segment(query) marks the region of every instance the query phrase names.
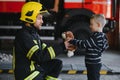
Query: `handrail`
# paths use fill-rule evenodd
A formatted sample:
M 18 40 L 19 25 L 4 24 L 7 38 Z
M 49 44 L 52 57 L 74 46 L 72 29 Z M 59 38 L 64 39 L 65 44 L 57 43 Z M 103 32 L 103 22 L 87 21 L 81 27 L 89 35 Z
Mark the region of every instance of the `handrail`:
M 9 39 L 7 40 L 11 39 L 9 40 L 14 40 L 15 38 L 15 36 L 0 36 L 0 40 Z M 41 40 L 53 40 L 56 39 L 52 36 L 40 36 Z
M 5 25 L 1 26 L 0 25 L 0 29 L 21 29 L 23 27 L 21 26 L 3 26 Z M 56 28 L 53 26 L 43 26 L 42 25 L 41 30 L 54 30 Z M 41 36 L 40 38 L 43 40 L 54 40 L 55 39 L 54 36 Z M 0 40 L 8 39 L 13 40 L 15 39 L 15 36 L 0 36 Z
M 0 29 L 21 29 L 23 27 L 21 26 L 0 26 Z M 44 30 L 54 30 L 55 29 L 54 26 L 42 26 L 41 29 Z

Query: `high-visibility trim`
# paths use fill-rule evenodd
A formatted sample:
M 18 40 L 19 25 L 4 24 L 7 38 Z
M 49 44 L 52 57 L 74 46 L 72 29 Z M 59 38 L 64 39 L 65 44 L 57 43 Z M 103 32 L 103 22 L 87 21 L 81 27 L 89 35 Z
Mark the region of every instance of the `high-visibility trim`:
M 48 76 L 44 79 L 49 80 L 59 80 L 57 78 L 50 76 Z
M 28 59 L 30 59 L 34 53 L 36 51 L 40 48 L 38 47 L 40 46 L 36 45 L 32 47 L 27 54 Z
M 33 71 L 35 70 L 34 61 L 31 61 L 30 70 Z
M 34 40 L 32 41 L 36 44 L 38 44 L 37 40 Z
M 55 53 L 52 47 L 49 47 L 48 50 L 50 54 L 51 58 L 51 59 L 55 58 Z
M 13 56 L 12 61 L 13 63 L 12 64 L 14 70 L 15 67 L 15 47 L 13 47 Z
M 42 50 L 44 50 L 47 45 L 44 43 L 42 45 Z
M 34 78 L 41 72 L 37 71 L 34 71 L 34 72 L 24 79 L 25 80 L 34 80 Z
M 8 74 L 9 73 L 13 74 L 12 73 L 14 74 L 15 64 L 15 47 L 13 47 L 13 56 L 12 61 L 13 71 L 12 69 L 8 70 Z M 15 78 L 14 76 L 14 80 L 17 80 Z

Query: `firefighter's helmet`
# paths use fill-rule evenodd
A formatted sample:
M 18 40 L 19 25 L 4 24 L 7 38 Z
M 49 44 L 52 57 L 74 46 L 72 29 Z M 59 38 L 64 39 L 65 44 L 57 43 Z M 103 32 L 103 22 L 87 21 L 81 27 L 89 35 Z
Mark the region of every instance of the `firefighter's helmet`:
M 47 10 L 45 9 L 41 3 L 37 2 L 28 2 L 24 4 L 21 11 L 21 15 L 20 20 L 25 22 L 32 23 L 32 24 L 35 23 L 36 18 L 38 14 L 47 15 L 49 14 Z

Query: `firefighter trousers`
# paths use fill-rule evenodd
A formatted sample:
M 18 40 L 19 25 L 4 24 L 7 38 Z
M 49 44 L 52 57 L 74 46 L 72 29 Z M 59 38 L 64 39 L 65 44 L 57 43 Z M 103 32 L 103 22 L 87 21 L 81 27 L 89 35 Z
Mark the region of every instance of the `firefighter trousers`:
M 43 73 L 44 77 L 41 77 L 41 74 L 37 76 L 34 80 L 46 80 L 46 77 L 50 76 L 56 78 L 58 77 L 61 71 L 62 67 L 62 61 L 58 59 L 52 59 L 52 60 L 42 63 L 40 63 L 40 67 L 43 69 L 44 73 L 44 75 Z

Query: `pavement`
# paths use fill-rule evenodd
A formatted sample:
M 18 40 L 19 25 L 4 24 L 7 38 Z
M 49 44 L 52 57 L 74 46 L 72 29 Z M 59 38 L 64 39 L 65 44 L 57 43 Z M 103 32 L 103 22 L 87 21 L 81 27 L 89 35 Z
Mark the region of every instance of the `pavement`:
M 110 51 L 105 51 L 102 56 L 102 63 L 103 63 L 102 67 L 101 74 L 120 74 L 120 52 L 118 51 L 112 51 L 108 50 Z M 85 73 L 86 69 L 84 59 L 84 55 L 79 55 L 81 56 L 77 55 L 73 56 L 74 57 L 69 58 L 64 54 L 60 55 L 59 57 L 57 57 L 63 61 L 63 66 L 64 64 L 62 71 L 63 69 L 63 72 L 68 70 L 67 74 L 68 72 L 68 75 L 70 71 L 72 73 L 70 74 L 77 74 L 75 73 L 82 74 L 86 74 L 86 71 Z M 73 73 L 72 72 L 73 69 Z
M 84 55 L 76 55 L 72 57 L 68 58 L 66 54 L 60 54 L 57 58 L 61 59 L 63 62 L 63 67 L 61 73 L 59 77 L 63 80 L 87 80 L 87 79 L 86 73 L 87 74 L 86 68 L 84 62 Z M 115 51 L 107 50 L 109 51 L 105 51 L 102 56 L 102 60 L 103 64 L 102 68 L 100 72 L 101 76 L 101 80 L 120 80 L 120 51 Z M 3 60 L 3 62 L 0 62 L 0 80 L 13 80 L 13 73 L 11 61 L 10 62 L 6 62 L 6 64 Z M 7 56 L 5 57 L 10 57 L 11 55 Z M 10 60 L 12 60 L 11 58 Z
M 69 68 L 68 66 L 67 69 L 66 68 L 65 66 L 63 67 L 63 71 L 65 71 L 65 68 L 67 71 L 68 68 L 68 71 L 64 73 L 60 74 L 60 76 L 58 76 L 64 80 L 87 80 L 87 76 L 86 73 L 87 75 L 86 71 L 85 73 L 86 69 L 84 62 L 84 55 L 79 56 L 77 55 L 70 58 L 67 58 L 66 55 L 60 55 L 59 58 L 63 61 L 63 65 L 66 65 L 69 64 Z M 102 60 L 103 64 L 101 71 L 100 70 L 101 75 L 100 80 L 120 80 L 120 51 L 115 51 L 107 50 L 109 51 L 105 51 L 102 56 Z M 70 68 L 70 64 L 71 66 L 73 68 Z M 73 70 L 71 73 L 71 69 Z

